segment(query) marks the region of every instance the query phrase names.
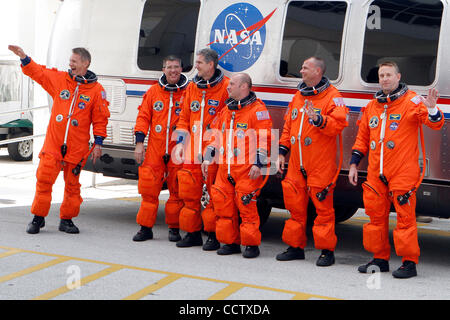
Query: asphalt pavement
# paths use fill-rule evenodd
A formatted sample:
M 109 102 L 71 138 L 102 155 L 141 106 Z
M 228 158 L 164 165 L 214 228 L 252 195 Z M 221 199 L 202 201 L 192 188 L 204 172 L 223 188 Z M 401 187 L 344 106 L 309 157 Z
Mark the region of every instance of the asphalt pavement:
M 316 267 L 315 262 L 320 252 L 314 246 L 310 229 L 305 261 L 278 262 L 274 257 L 288 247 L 281 240 L 282 229 L 288 214 L 285 210 L 274 209 L 268 221 L 262 228 L 261 255 L 255 259 L 244 259 L 241 255 L 219 256 L 214 252 L 206 252 L 198 248 L 178 248 L 168 240 L 168 230 L 164 220 L 164 204 L 169 195 L 164 190 L 160 197 L 160 207 L 154 231 L 154 239 L 140 243 L 131 240 L 139 228 L 135 220 L 140 201 L 136 181 L 113 178 L 82 171 L 80 179 L 83 202 L 79 217 L 73 220 L 80 229 L 80 235 L 71 235 L 58 231 L 59 207 L 63 197 L 64 184 L 61 174 L 54 186 L 52 206 L 44 228 L 36 236 L 25 233 L 26 226 L 31 220 L 30 207 L 34 196 L 36 163 L 10 161 L 5 150 L 0 148 L 0 299 L 13 300 L 46 299 L 92 300 L 121 299 L 164 300 L 256 300 L 331 299 L 367 300 L 390 299 L 411 300 L 450 299 L 450 220 L 433 218 L 431 223 L 418 225 L 421 254 L 417 277 L 406 280 L 393 279 L 392 272 L 372 275 L 359 274 L 356 270 L 359 264 L 367 263 L 372 257 L 362 247 L 362 225 L 369 220 L 362 209 L 351 219 L 336 226 L 338 245 L 336 249 L 336 264 L 326 268 Z M 392 247 L 391 271 L 400 266 L 401 260 Z M 395 213 L 391 213 L 391 229 L 395 227 Z

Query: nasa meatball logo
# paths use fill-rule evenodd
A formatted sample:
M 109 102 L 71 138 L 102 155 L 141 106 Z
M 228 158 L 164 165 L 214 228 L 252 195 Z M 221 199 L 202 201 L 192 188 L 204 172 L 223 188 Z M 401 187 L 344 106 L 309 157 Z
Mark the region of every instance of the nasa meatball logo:
M 249 68 L 258 60 L 264 48 L 266 37 L 266 23 L 274 13 L 276 9 L 265 17 L 261 13 L 256 7 L 248 3 L 238 3 L 230 6 L 223 10 L 216 18 L 211 29 L 209 46 L 219 54 L 219 65 L 226 70 L 233 72 L 240 72 Z

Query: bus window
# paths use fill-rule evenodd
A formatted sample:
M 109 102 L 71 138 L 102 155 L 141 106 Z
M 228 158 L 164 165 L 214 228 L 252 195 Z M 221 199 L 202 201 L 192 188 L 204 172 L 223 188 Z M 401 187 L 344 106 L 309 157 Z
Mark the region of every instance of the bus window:
M 390 59 L 398 64 L 402 75 L 402 81 L 410 85 L 419 85 L 424 86 L 429 85 L 434 81 L 436 73 L 436 61 L 443 6 L 439 0 L 431 0 L 427 1 L 417 0 L 394 1 L 388 0 L 376 0 L 370 4 L 366 22 L 361 74 L 362 80 L 369 83 L 378 83 L 377 64 Z
M 316 56 L 324 59 L 326 66 L 326 71 L 325 75 L 331 80 L 336 80 L 339 76 L 339 70 L 341 55 L 341 48 L 344 24 L 347 8 L 347 3 L 343 1 L 293 1 L 289 3 L 283 37 L 281 58 L 280 65 L 280 75 L 283 77 L 295 77 L 300 78 L 301 76 L 299 71 L 304 60 L 312 56 Z
M 155 70 L 160 71 L 162 68 L 162 61 L 164 57 L 173 54 L 178 56 L 182 59 L 183 65 L 183 72 L 187 72 L 192 69 L 194 54 L 195 39 L 199 10 L 200 4 L 200 0 L 153 0 L 145 2 L 140 28 L 138 56 L 137 62 L 140 69 L 145 70 Z
M 21 70 L 18 62 L 12 63 L 4 63 L 0 61 L 0 102 L 3 106 L 7 105 L 8 106 L 15 107 L 15 109 L 19 109 L 21 104 Z

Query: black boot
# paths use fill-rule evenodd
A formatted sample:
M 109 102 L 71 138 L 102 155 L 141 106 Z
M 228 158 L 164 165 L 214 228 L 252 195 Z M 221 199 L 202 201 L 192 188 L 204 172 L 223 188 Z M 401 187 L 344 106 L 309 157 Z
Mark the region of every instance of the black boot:
M 184 247 L 201 246 L 203 245 L 203 241 L 202 239 L 201 232 L 199 231 L 195 231 L 197 232 L 187 233 L 184 238 L 177 242 L 176 245 L 178 247 Z
M 260 251 L 258 246 L 246 246 L 245 250 L 243 253 L 243 257 L 246 258 L 254 258 L 259 256 L 260 252 Z
M 77 234 L 79 233 L 79 229 L 75 226 L 71 219 L 62 219 L 60 220 L 59 231 L 60 231 L 72 234 Z
M 34 216 L 33 220 L 29 223 L 27 227 L 26 232 L 30 234 L 35 234 L 39 233 L 41 227 L 42 229 L 45 225 L 45 218 L 40 216 L 34 215 Z
M 208 237 L 205 243 L 202 248 L 205 251 L 214 251 L 220 248 L 220 244 L 216 238 L 216 236 L 215 232 L 209 232 Z
M 362 273 L 366 273 L 371 272 L 369 273 L 382 272 L 388 272 L 389 270 L 389 262 L 386 260 L 377 258 L 364 265 L 362 265 L 358 267 L 358 271 Z
M 181 235 L 180 237 L 179 229 L 177 228 L 170 228 L 169 231 L 169 235 L 168 237 L 169 241 L 173 242 L 177 242 L 177 241 L 181 240 Z
M 217 250 L 217 254 L 220 255 L 229 255 L 237 253 L 241 253 L 241 248 L 239 244 L 234 244 L 224 244 L 221 248 Z
M 152 228 L 143 226 L 141 226 L 141 228 L 133 238 L 133 241 L 143 241 L 151 239 L 153 239 L 153 235 Z
M 306 259 L 305 258 L 304 250 L 302 248 L 298 248 L 290 246 L 289 246 L 287 250 L 285 252 L 281 253 L 276 256 L 276 260 L 281 261 L 289 261 L 297 259 L 302 260 Z
M 335 261 L 334 252 L 329 250 L 324 249 L 318 259 L 316 263 L 317 266 L 330 266 L 335 263 Z
M 413 277 L 418 275 L 417 274 L 416 265 L 413 261 L 405 260 L 402 264 L 402 266 L 400 267 L 392 273 L 393 277 L 397 278 L 401 278 L 404 279 Z

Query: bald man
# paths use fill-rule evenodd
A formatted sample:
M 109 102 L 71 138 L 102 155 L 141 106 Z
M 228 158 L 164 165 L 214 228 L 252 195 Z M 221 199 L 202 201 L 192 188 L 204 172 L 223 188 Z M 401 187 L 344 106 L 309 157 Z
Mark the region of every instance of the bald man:
M 305 60 L 300 71 L 303 81 L 300 85 L 289 106 L 279 144 L 279 152 L 278 167 L 280 172 L 284 171 L 285 157 L 290 151 L 290 159 L 286 177 L 282 182 L 283 194 L 285 206 L 291 214 L 291 218 L 286 221 L 282 236 L 282 240 L 290 246 L 286 251 L 277 255 L 276 260 L 285 261 L 305 258 L 304 251 L 307 240 L 306 234 L 307 210 L 309 199 L 311 199 L 316 209 L 317 217 L 314 222 L 313 232 L 315 248 L 323 250 L 316 263 L 317 266 L 329 266 L 335 263 L 334 252 L 337 241 L 335 233 L 335 217 L 333 205 L 333 197 L 334 181 L 337 177 L 338 168 L 336 164 L 337 137 L 348 124 L 346 120 L 348 110 L 344 104 L 342 96 L 324 75 L 326 69 L 324 61 L 317 57 L 312 57 Z
M 246 247 L 243 253 L 243 258 L 255 258 L 260 254 L 259 247 L 261 242 L 260 223 L 256 205 L 256 198 L 263 183 L 263 179 L 261 170 L 266 163 L 270 148 L 272 122 L 268 111 L 264 103 L 256 97 L 255 93 L 251 91 L 252 81 L 248 74 L 239 73 L 232 76 L 227 87 L 229 98 L 226 102 L 227 107 L 222 111 L 214 122 L 212 128 L 216 129 L 204 156 L 205 160 L 202 164 L 202 172 L 204 176 L 208 176 L 208 166 L 216 160 L 219 164 L 218 171 L 211 195 L 217 218 L 216 227 L 217 240 L 224 245 L 216 253 L 220 255 L 228 255 L 241 252 L 240 244 Z M 239 225 L 239 214 L 242 221 Z

